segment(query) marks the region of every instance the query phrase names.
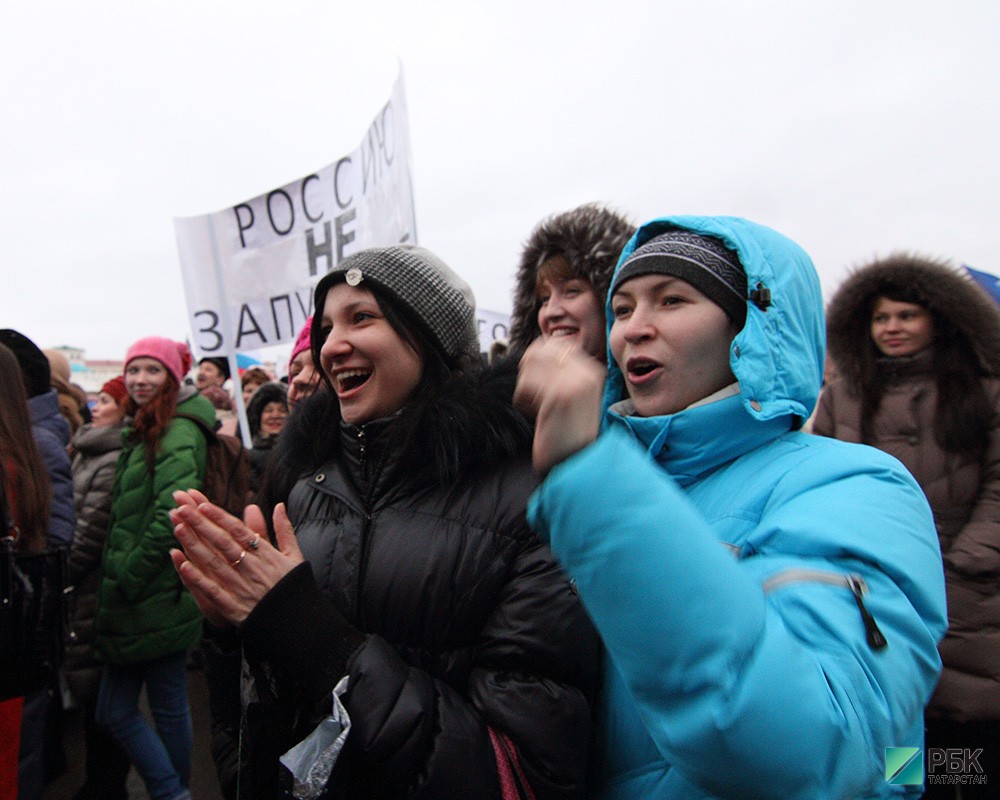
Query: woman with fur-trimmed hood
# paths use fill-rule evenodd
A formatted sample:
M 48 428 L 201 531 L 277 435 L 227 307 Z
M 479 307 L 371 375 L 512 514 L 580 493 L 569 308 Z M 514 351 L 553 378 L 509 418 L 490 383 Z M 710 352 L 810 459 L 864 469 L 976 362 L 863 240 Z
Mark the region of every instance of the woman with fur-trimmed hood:
M 602 361 L 606 359 L 603 310 L 611 277 L 622 249 L 634 232 L 635 226 L 619 214 L 592 202 L 569 211 L 548 217 L 537 225 L 526 242 L 517 274 L 510 334 L 510 350 L 519 357 L 537 337 L 564 336 L 573 338 L 592 356 Z
M 945 669 L 927 711 L 927 747 L 983 749 L 980 766 L 1000 778 L 1000 522 L 1000 309 L 969 277 L 942 261 L 900 253 L 872 262 L 850 275 L 833 298 L 828 309 L 829 348 L 840 374 L 822 393 L 813 431 L 843 440 L 870 444 L 899 458 L 918 481 L 932 506 L 941 546 L 948 594 L 949 630 L 940 647 Z M 970 796 L 974 786 L 963 786 L 963 796 Z

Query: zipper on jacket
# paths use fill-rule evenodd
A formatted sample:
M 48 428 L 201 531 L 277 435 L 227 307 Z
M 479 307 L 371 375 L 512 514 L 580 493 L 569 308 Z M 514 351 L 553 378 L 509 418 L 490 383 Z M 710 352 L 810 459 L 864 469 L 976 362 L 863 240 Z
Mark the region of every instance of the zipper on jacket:
M 359 445 L 359 461 L 362 471 L 364 473 L 366 457 L 366 439 L 363 425 L 358 427 L 357 437 Z
M 887 648 L 888 643 L 873 617 L 864 604 L 863 597 L 869 590 L 867 584 L 859 574 L 845 574 L 803 569 L 790 569 L 769 578 L 762 585 L 763 591 L 767 593 L 788 583 L 803 582 L 817 582 L 846 587 L 851 591 L 860 613 L 866 636 L 866 642 L 871 649 L 877 651 Z
M 369 467 L 367 453 L 366 433 L 363 425 L 358 428 L 357 436 L 359 447 L 359 471 L 366 486 L 364 501 L 364 521 L 361 533 L 361 549 L 358 567 L 358 575 L 355 600 L 356 608 L 356 619 L 363 630 L 365 624 L 363 617 L 363 590 L 367 569 L 370 545 L 370 531 L 372 518 L 370 511 L 375 482 L 368 473 Z

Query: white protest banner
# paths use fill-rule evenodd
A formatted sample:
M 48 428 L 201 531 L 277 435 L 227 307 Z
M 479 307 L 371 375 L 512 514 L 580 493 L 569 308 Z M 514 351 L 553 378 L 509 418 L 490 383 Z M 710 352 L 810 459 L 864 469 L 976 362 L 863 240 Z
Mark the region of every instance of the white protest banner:
M 408 118 L 401 74 L 387 103 L 376 116 L 358 149 L 312 174 L 224 210 L 203 216 L 175 219 L 175 229 L 195 351 L 202 356 L 223 356 L 291 342 L 312 311 L 312 290 L 321 277 L 353 252 L 368 247 L 416 241 Z
M 510 315 L 503 313 L 477 308 L 476 321 L 481 351 L 487 352 L 494 341 L 501 339 L 507 339 L 510 325 Z

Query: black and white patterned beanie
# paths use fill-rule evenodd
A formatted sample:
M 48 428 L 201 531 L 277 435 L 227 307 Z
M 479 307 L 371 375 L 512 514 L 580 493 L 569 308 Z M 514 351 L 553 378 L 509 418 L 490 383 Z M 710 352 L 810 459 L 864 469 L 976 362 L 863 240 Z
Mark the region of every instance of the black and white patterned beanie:
M 682 279 L 693 286 L 722 308 L 731 319 L 741 327 L 745 323 L 747 306 L 747 276 L 736 254 L 716 239 L 684 230 L 670 230 L 654 237 L 637 248 L 624 262 L 614 277 L 610 292 L 611 296 L 629 279 L 648 274 L 662 274 Z
M 323 278 L 316 287 L 314 299 L 316 308 L 321 309 L 330 287 L 342 282 L 363 288 L 370 284 L 376 286 L 391 299 L 402 305 L 422 324 L 432 340 L 450 362 L 458 362 L 465 358 L 478 358 L 479 346 L 475 317 L 475 300 L 471 287 L 438 257 L 427 249 L 414 245 L 395 245 L 365 249 L 349 256 Z M 315 314 L 313 325 L 314 329 L 321 325 L 320 314 Z

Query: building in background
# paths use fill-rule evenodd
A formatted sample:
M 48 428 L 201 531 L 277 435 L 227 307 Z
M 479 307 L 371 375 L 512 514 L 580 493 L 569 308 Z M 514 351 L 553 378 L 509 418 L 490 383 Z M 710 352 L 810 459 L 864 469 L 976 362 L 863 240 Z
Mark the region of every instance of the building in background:
M 65 355 L 70 364 L 71 372 L 71 381 L 87 392 L 89 398 L 94 399 L 106 381 L 122 374 L 123 364 L 122 359 L 98 360 L 85 360 L 84 355 L 84 350 L 67 345 L 61 345 L 51 348 Z

